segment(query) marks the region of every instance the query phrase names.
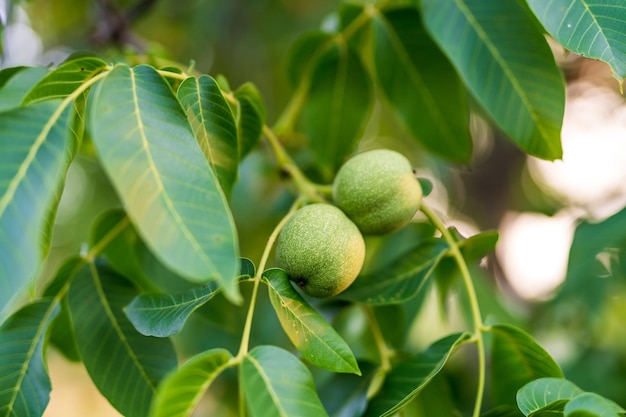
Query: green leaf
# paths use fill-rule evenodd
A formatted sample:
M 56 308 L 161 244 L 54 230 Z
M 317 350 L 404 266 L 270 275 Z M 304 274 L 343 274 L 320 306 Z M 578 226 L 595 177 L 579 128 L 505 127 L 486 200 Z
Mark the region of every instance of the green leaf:
M 176 334 L 180 331 L 191 314 L 198 308 L 204 304 L 220 291 L 219 287 L 213 282 L 199 287 L 195 287 L 176 294 L 150 293 L 141 294 L 134 298 L 130 304 L 124 309 L 127 316 L 140 333 L 147 336 L 166 337 Z M 242 271 L 251 272 L 254 276 L 254 267 L 249 259 L 243 259 Z
M 162 382 L 153 401 L 150 414 L 151 417 L 189 417 L 210 385 L 220 374 L 226 368 L 231 364 L 232 355 L 224 349 L 213 349 L 201 353 L 188 360 L 181 368 L 167 376 Z
M 338 296 L 339 298 L 373 305 L 400 304 L 414 297 L 424 289 L 440 260 L 445 256 L 448 246 L 442 239 L 432 239 L 421 244 L 416 248 L 408 252 L 390 266 L 382 270 L 378 270 L 359 277 L 349 288 Z
M 472 154 L 472 143 L 469 131 L 469 114 L 464 89 L 453 67 L 424 30 L 418 10 L 411 7 L 401 7 L 372 15 L 374 42 L 372 51 L 376 77 L 379 84 L 394 112 L 415 139 L 430 151 L 456 162 L 467 162 Z
M 310 371 L 296 358 L 290 353 L 275 346 L 257 346 L 244 357 L 240 370 L 240 378 L 251 414 L 256 417 L 283 417 L 287 416 L 312 417 L 319 417 L 328 416 L 318 397 Z
M 460 333 L 447 336 L 435 342 L 424 351 L 417 355 L 396 364 L 386 378 L 381 390 L 371 401 L 363 417 L 370 417 L 377 416 L 384 417 L 393 415 L 401 409 L 412 399 L 420 393 L 423 389 L 442 369 L 453 352 L 463 343 L 470 338 L 470 333 Z
M 128 417 L 139 416 L 143 417 L 148 414 L 150 403 L 158 385 L 165 375 L 177 367 L 177 357 L 170 339 L 151 338 L 139 334 L 121 310 L 137 295 L 136 290 L 126 281 L 106 266 L 90 263 L 81 268 L 71 284 L 68 295 L 68 301 L 77 345 L 86 368 L 91 378 L 100 391 L 119 412 Z
M 300 83 L 305 81 L 308 76 L 307 71 L 311 70 L 316 59 L 319 58 L 319 54 L 332 42 L 332 34 L 319 30 L 315 30 L 304 34 L 296 40 L 290 50 L 287 58 L 286 73 L 287 79 L 292 88 L 296 89 Z
M 519 147 L 529 154 L 551 160 L 562 158 L 560 131 L 564 109 L 564 82 L 545 39 L 522 4 L 514 0 L 500 1 L 464 0 L 422 0 L 424 22 L 428 31 L 451 61 L 467 87 L 496 123 Z
M 140 333 L 147 336 L 168 337 L 177 333 L 181 330 L 187 319 L 194 311 L 212 298 L 218 291 L 219 287 L 214 282 L 199 287 L 195 287 L 181 293 L 173 294 L 151 293 L 142 294 L 136 297 L 132 301 L 125 309 L 126 315 Z
M 59 191 L 75 149 L 68 130 L 70 120 L 68 108 L 61 101 L 54 100 L 13 109 L 0 114 L 0 311 L 4 309 L 8 302 L 16 294 L 21 293 L 37 272 L 41 261 L 47 255 L 50 238 L 50 224 L 60 197 Z
M 58 302 L 48 299 L 41 299 L 25 306 L 8 318 L 0 327 L 0 393 L 0 417 L 41 417 L 48 403 L 51 386 L 44 359 L 43 349 L 46 332 L 51 322 L 59 311 Z
M 493 385 L 493 392 L 494 404 L 516 404 L 516 392 L 525 384 L 538 378 L 547 377 L 562 378 L 563 374 L 559 366 L 545 350 L 528 334 L 515 326 L 504 324 L 491 326 L 490 330 L 493 335 L 492 356 L 492 379 L 499 382 Z
M 614 402 L 599 395 L 594 393 L 587 392 L 579 395 L 568 402 L 565 407 L 564 412 L 565 417 L 622 417 L 626 412 L 626 410 Z
M 263 278 L 268 282 L 270 299 L 283 329 L 293 344 L 307 361 L 316 366 L 335 372 L 340 372 L 360 374 L 357 362 L 350 348 L 329 323 L 296 292 L 292 286 L 285 271 L 278 269 L 271 269 L 263 273 Z
M 266 117 L 266 112 L 264 103 L 260 93 L 254 84 L 248 82 L 242 85 L 235 91 L 234 96 L 238 103 L 237 120 L 237 126 L 239 146 L 239 158 L 242 159 L 254 148 L 259 141 L 261 136 Z
M 237 169 L 239 158 L 239 152 L 237 140 L 237 132 L 234 117 L 215 80 L 206 74 L 199 77 L 189 77 L 182 82 L 178 89 L 177 94 L 194 132 L 196 138 L 206 158 L 214 169 L 220 185 L 225 194 L 229 196 L 237 176 Z
M 508 405 L 498 406 L 492 409 L 485 413 L 481 413 L 481 417 L 522 417 L 523 415 L 517 407 L 512 406 Z
M 562 414 L 565 404 L 571 399 L 583 392 L 580 388 L 568 380 L 560 378 L 543 377 L 532 381 L 520 388 L 516 395 L 516 402 L 518 407 L 525 416 L 536 416 L 540 414 L 544 411 L 558 413 Z
M 327 410 L 330 417 L 348 417 L 361 416 L 365 410 L 367 403 L 367 393 L 373 377 L 378 367 L 367 363 L 361 364 L 362 375 L 346 374 L 333 374 L 318 390 L 321 401 Z
M 604 302 L 608 291 L 619 274 L 614 275 L 613 271 L 604 267 L 600 261 L 604 258 L 612 258 L 615 254 L 615 250 L 622 251 L 626 250 L 626 239 L 623 232 L 626 228 L 626 208 L 598 224 L 585 221 L 580 223 L 576 228 L 569 254 L 569 260 L 565 282 L 554 302 L 566 302 L 571 305 L 574 301 L 582 318 L 589 311 L 596 311 Z
M 0 79 L 4 78 L 5 81 L 0 90 L 0 111 L 3 111 L 20 106 L 23 99 L 34 86 L 48 73 L 48 69 L 41 67 L 18 67 L 20 70 L 6 69 L 0 73 Z
M 129 216 L 144 241 L 165 265 L 196 284 L 216 280 L 224 289 L 226 294 L 232 301 L 239 302 L 241 298 L 237 284 L 238 270 L 238 245 L 234 222 L 226 201 L 213 172 L 197 143 L 178 101 L 163 78 L 151 67 L 143 65 L 133 68 L 119 64 L 92 91 L 89 128 L 101 162 L 119 195 Z
M 101 72 L 107 68 L 107 63 L 98 58 L 94 57 L 82 57 L 67 61 L 41 79 L 23 99 L 23 104 L 26 104 L 38 101 L 56 98 L 65 98 L 79 88 L 83 83 Z
M 618 1 L 568 0 L 527 0 L 528 5 L 552 37 L 566 48 L 576 53 L 592 58 L 601 60 L 609 64 L 615 77 L 620 81 L 626 78 L 626 41 L 624 35 L 624 27 L 626 27 L 626 4 Z
M 72 257 L 65 262 L 58 270 L 56 274 L 44 292 L 44 297 L 61 297 L 61 309 L 59 313 L 53 321 L 48 332 L 50 342 L 54 344 L 61 353 L 69 360 L 77 362 L 81 360 L 80 354 L 76 345 L 74 332 L 66 296 L 67 289 L 79 270 L 83 267 L 86 262 L 85 258 L 76 257 Z
M 302 128 L 308 139 L 319 164 L 323 175 L 330 178 L 349 154 L 353 152 L 364 129 L 372 106 L 373 98 L 371 81 L 359 57 L 342 42 L 333 42 L 318 58 L 311 73 L 308 95 L 302 110 Z

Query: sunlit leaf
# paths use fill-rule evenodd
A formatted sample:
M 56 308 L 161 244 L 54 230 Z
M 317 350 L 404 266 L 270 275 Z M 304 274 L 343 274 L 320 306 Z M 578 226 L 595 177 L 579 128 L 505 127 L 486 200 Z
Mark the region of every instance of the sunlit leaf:
M 32 89 L 23 99 L 23 103 L 25 104 L 42 100 L 57 98 L 65 98 L 76 90 L 86 81 L 101 72 L 107 68 L 107 63 L 98 58 L 94 57 L 82 57 L 76 59 L 70 60 L 62 64 L 54 70 L 46 74 Z
M 314 309 L 295 291 L 290 282 L 285 271 L 278 269 L 272 269 L 265 272 L 263 276 L 268 283 L 270 299 L 284 331 L 303 357 L 313 365 L 336 372 L 343 372 L 361 374 L 355 358 L 350 348 L 347 344 L 324 318 Z
M 93 90 L 89 118 L 90 132 L 101 162 L 119 195 L 129 216 L 144 241 L 164 264 L 191 281 L 202 284 L 215 279 L 224 289 L 227 296 L 235 302 L 241 299 L 237 285 L 238 269 L 238 246 L 234 223 L 224 195 L 211 168 L 196 141 L 180 104 L 165 81 L 153 68 L 143 65 L 133 68 L 119 64 Z
M 0 327 L 0 384 L 0 417 L 41 417 L 48 403 L 51 386 L 44 358 L 43 348 L 46 332 L 51 322 L 59 311 L 58 302 L 50 299 L 42 299 L 26 305 L 7 319 Z
M 191 314 L 198 308 L 204 304 L 220 291 L 219 287 L 214 282 L 198 287 L 194 287 L 179 293 L 172 294 L 162 293 L 144 293 L 135 297 L 129 305 L 125 307 L 125 313 L 138 331 L 146 336 L 167 337 L 179 332 Z M 254 272 L 254 267 L 249 260 L 243 259 L 242 271 Z
M 261 136 L 266 117 L 266 112 L 264 103 L 260 93 L 254 84 L 248 82 L 242 85 L 235 91 L 234 96 L 238 103 L 237 124 L 239 147 L 239 158 L 242 159 L 256 146 Z
M 177 366 L 177 357 L 170 339 L 153 338 L 144 336 L 137 332 L 122 310 L 136 295 L 137 291 L 126 281 L 109 268 L 101 264 L 89 263 L 81 269 L 70 285 L 68 300 L 77 346 L 88 373 L 96 386 L 115 408 L 128 417 L 139 416 L 144 417 L 148 414 L 151 401 L 161 380 Z
M 615 76 L 619 80 L 626 78 L 626 42 L 624 38 L 624 27 L 626 27 L 626 3 L 619 1 L 576 0 L 526 0 L 529 6 L 547 30 L 561 45 L 574 52 L 588 57 L 601 60 L 609 64 Z
M 564 82 L 545 39 L 522 4 L 516 1 L 448 0 L 422 0 L 422 7 L 425 26 L 435 41 L 452 62 L 468 89 L 491 116 L 496 124 L 525 152 L 538 157 L 551 160 L 561 158 L 562 154 L 560 132 L 564 109 Z
M 516 392 L 527 383 L 536 379 L 546 377 L 562 378 L 563 374 L 559 366 L 545 350 L 528 334 L 515 326 L 504 324 L 491 326 L 490 331 L 493 335 L 492 352 L 492 379 L 499 382 L 492 387 L 493 392 L 494 404 L 516 404 Z
M 70 118 L 69 106 L 57 100 L 52 100 L 0 113 L 0 312 L 13 296 L 21 292 L 37 272 L 40 262 L 47 255 L 50 236 L 50 223 L 60 197 L 59 188 L 63 182 L 70 161 L 75 150 L 68 129 Z
M 626 410 L 614 402 L 595 393 L 588 392 L 579 395 L 571 400 L 565 405 L 564 412 L 565 417 L 620 417 L 626 414 Z
M 311 148 L 315 154 L 323 175 L 330 177 L 354 149 L 365 127 L 373 100 L 371 81 L 359 57 L 342 42 L 332 42 L 313 64 L 307 98 L 302 110 L 302 129 L 309 139 Z
M 157 392 L 152 404 L 150 417 L 189 417 L 210 385 L 230 363 L 232 356 L 229 352 L 223 349 L 213 349 L 199 354 L 190 359 L 179 369 L 164 379 Z
M 559 378 L 544 377 L 532 381 L 520 388 L 516 395 L 516 402 L 518 407 L 525 416 L 537 416 L 544 412 L 548 413 L 552 412 L 557 413 L 562 413 L 565 405 L 568 401 L 583 392 L 580 388 L 571 382 L 565 379 Z
M 469 132 L 469 113 L 462 85 L 453 67 L 424 30 L 419 13 L 415 8 L 404 7 L 389 10 L 372 16 L 374 46 L 372 51 L 374 59 L 376 77 L 384 94 L 395 113 L 415 139 L 430 151 L 454 161 L 466 161 L 471 157 L 472 144 Z
M 386 269 L 370 272 L 360 277 L 345 291 L 339 295 L 340 298 L 372 305 L 398 304 L 408 300 L 415 296 L 425 288 L 438 263 L 445 255 L 448 246 L 442 239 L 433 239 L 408 252 Z
M 435 342 L 424 351 L 417 355 L 396 364 L 387 376 L 379 393 L 373 398 L 369 404 L 364 417 L 372 417 L 377 416 L 381 417 L 392 416 L 401 409 L 412 399 L 421 392 L 426 385 L 441 371 L 449 358 L 456 349 L 471 336 L 467 333 L 460 333 L 447 336 Z
M 177 94 L 186 113 L 194 132 L 196 138 L 206 158 L 214 168 L 217 178 L 224 193 L 229 196 L 237 175 L 237 169 L 239 158 L 239 152 L 237 140 L 237 131 L 233 115 L 216 82 L 213 78 L 207 75 L 197 77 L 190 77 L 183 81 L 178 89 Z
M 3 111 L 20 106 L 24 98 L 28 93 L 37 83 L 41 79 L 48 73 L 48 69 L 43 67 L 18 67 L 15 69 L 11 68 L 5 69 L 0 72 L 0 83 L 2 84 L 0 90 L 0 111 Z
M 312 417 L 323 417 L 328 415 L 321 403 L 317 394 L 311 373 L 301 362 L 290 353 L 276 346 L 257 346 L 245 356 L 241 365 L 240 378 L 251 415 L 255 417 L 282 417 L 289 416 Z

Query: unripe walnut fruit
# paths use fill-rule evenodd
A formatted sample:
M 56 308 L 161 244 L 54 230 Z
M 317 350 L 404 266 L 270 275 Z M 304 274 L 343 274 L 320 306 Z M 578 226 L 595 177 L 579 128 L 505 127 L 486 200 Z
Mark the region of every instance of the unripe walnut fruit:
M 386 234 L 399 229 L 408 224 L 418 209 L 423 195 L 421 187 L 415 176 L 410 162 L 401 154 L 392 150 L 378 149 L 358 154 L 345 162 L 336 175 L 333 185 L 333 196 L 335 204 L 357 225 L 363 234 Z
M 365 245 L 362 235 L 354 223 L 338 208 L 329 204 L 311 204 L 298 209 L 287 222 L 279 234 L 276 245 L 276 258 L 278 266 L 286 271 L 290 279 L 298 284 L 301 289 L 308 295 L 319 298 L 333 296 L 346 289 L 355 279 L 362 268 L 365 252 Z

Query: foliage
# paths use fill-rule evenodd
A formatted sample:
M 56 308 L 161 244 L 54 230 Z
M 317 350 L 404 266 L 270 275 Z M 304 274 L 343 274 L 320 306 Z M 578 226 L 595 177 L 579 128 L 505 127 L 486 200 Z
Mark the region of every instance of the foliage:
M 155 56 L 74 54 L 55 68 L 16 67 L 0 70 L 0 342 L 0 416 L 42 416 L 51 390 L 45 351 L 53 345 L 69 359 L 82 362 L 99 391 L 124 416 L 190 416 L 217 384 L 240 393 L 227 414 L 262 416 L 388 416 L 437 409 L 436 415 L 511 416 L 620 416 L 626 413 L 615 401 L 577 387 L 535 338 L 505 317 L 488 324 L 485 312 L 506 311 L 495 294 L 487 293 L 476 262 L 494 250 L 498 234 L 490 231 L 463 238 L 425 199 L 416 222 L 397 232 L 367 240 L 367 263 L 354 284 L 338 296 L 322 300 L 311 299 L 294 287 L 283 270 L 273 267 L 271 253 L 280 230 L 297 209 L 312 202 L 332 202 L 330 184 L 341 165 L 367 142 L 381 108 L 393 115 L 405 150 L 419 148 L 442 164 L 469 164 L 472 154 L 470 115 L 481 111 L 524 153 L 549 160 L 562 158 L 560 135 L 565 99 L 564 81 L 540 26 L 568 50 L 607 62 L 620 85 L 626 75 L 626 8 L 622 2 L 482 0 L 424 0 L 413 3 L 384 1 L 340 4 L 320 30 L 309 31 L 293 42 L 285 70 L 294 94 L 271 127 L 263 93 L 249 81 L 232 90 L 226 76 L 204 74 Z M 72 253 L 47 281 L 46 266 L 56 215 L 68 172 L 81 156 L 97 162 L 118 199 L 118 207 L 91 219 L 93 236 L 80 253 Z M 554 303 L 566 297 L 600 305 L 623 275 L 625 210 L 599 224 L 580 223 L 571 250 L 567 281 Z M 456 299 L 461 307 L 464 331 L 449 328 L 417 347 L 409 336 L 411 325 L 426 315 L 425 306 L 431 293 L 437 292 L 443 309 Z M 194 317 L 212 323 L 211 347 L 198 348 L 185 330 L 194 326 Z M 239 184 L 254 184 L 243 200 L 253 219 L 234 216 Z M 273 224 L 270 234 L 245 234 L 244 223 Z M 249 260 L 242 246 L 262 239 L 259 260 Z M 608 269 L 600 271 L 596 260 L 603 252 L 613 255 Z M 472 375 L 460 393 L 453 381 L 465 372 Z M 260 157 L 279 181 L 254 182 L 266 175 Z M 587 280 L 609 275 L 586 293 Z M 426 195 L 438 185 L 420 178 Z M 277 320 L 284 333 L 266 331 Z M 438 405 L 428 401 L 429 392 L 437 393 Z

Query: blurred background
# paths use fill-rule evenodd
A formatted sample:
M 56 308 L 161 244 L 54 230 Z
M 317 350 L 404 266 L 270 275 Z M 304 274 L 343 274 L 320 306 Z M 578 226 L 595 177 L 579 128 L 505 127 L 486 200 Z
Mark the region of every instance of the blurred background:
M 555 43 L 550 44 L 567 81 L 565 118 L 562 131 L 563 161 L 547 162 L 526 156 L 476 111 L 471 120 L 475 151 L 471 164 L 455 167 L 422 152 L 383 108 L 377 107 L 363 143 L 364 148 L 384 144 L 404 152 L 414 163 L 420 175 L 435 183 L 429 202 L 466 236 L 488 229 L 497 229 L 501 236 L 495 253 L 482 263 L 486 294 L 497 294 L 498 306 L 485 308 L 493 321 L 513 321 L 535 336 L 564 369 L 566 376 L 583 388 L 619 400 L 626 397 L 626 311 L 623 256 L 626 234 L 599 253 L 590 254 L 598 272 L 568 287 L 563 281 L 577 266 L 578 259 L 570 257 L 570 247 L 579 223 L 600 224 L 626 207 L 626 103 L 607 65 L 567 53 Z M 233 88 L 249 80 L 258 86 L 266 102 L 269 124 L 275 121 L 290 95 L 283 71 L 288 48 L 301 33 L 318 27 L 339 4 L 337 0 L 257 0 L 253 1 L 179 0 L 35 0 L 12 2 L 0 0 L 0 18 L 3 26 L 0 68 L 23 65 L 55 66 L 75 51 L 92 50 L 112 61 L 123 54 L 139 62 L 177 62 L 212 75 L 225 74 Z M 67 256 L 77 253 L 89 237 L 89 227 L 102 211 L 120 204 L 90 150 L 86 146 L 70 169 L 53 236 L 53 247 L 44 272 L 50 276 Z M 267 151 L 261 149 L 244 160 L 231 202 L 241 236 L 242 254 L 257 261 L 269 232 L 289 204 L 289 193 L 282 185 Z M 53 390 L 46 416 L 118 416 L 92 386 L 81 364 L 71 363 L 53 349 L 49 354 Z M 212 345 L 211 334 L 238 343 L 236 336 L 219 327 L 219 299 L 211 314 L 218 315 L 207 323 L 191 323 L 189 327 L 203 329 L 187 355 Z M 412 332 L 419 341 L 448 331 L 441 313 L 433 307 L 428 324 L 416 323 Z M 258 327 L 258 341 L 270 333 L 270 341 L 282 337 L 275 318 Z M 603 234 L 590 234 L 591 246 L 602 246 Z M 260 303 L 260 314 L 272 315 L 267 303 Z

